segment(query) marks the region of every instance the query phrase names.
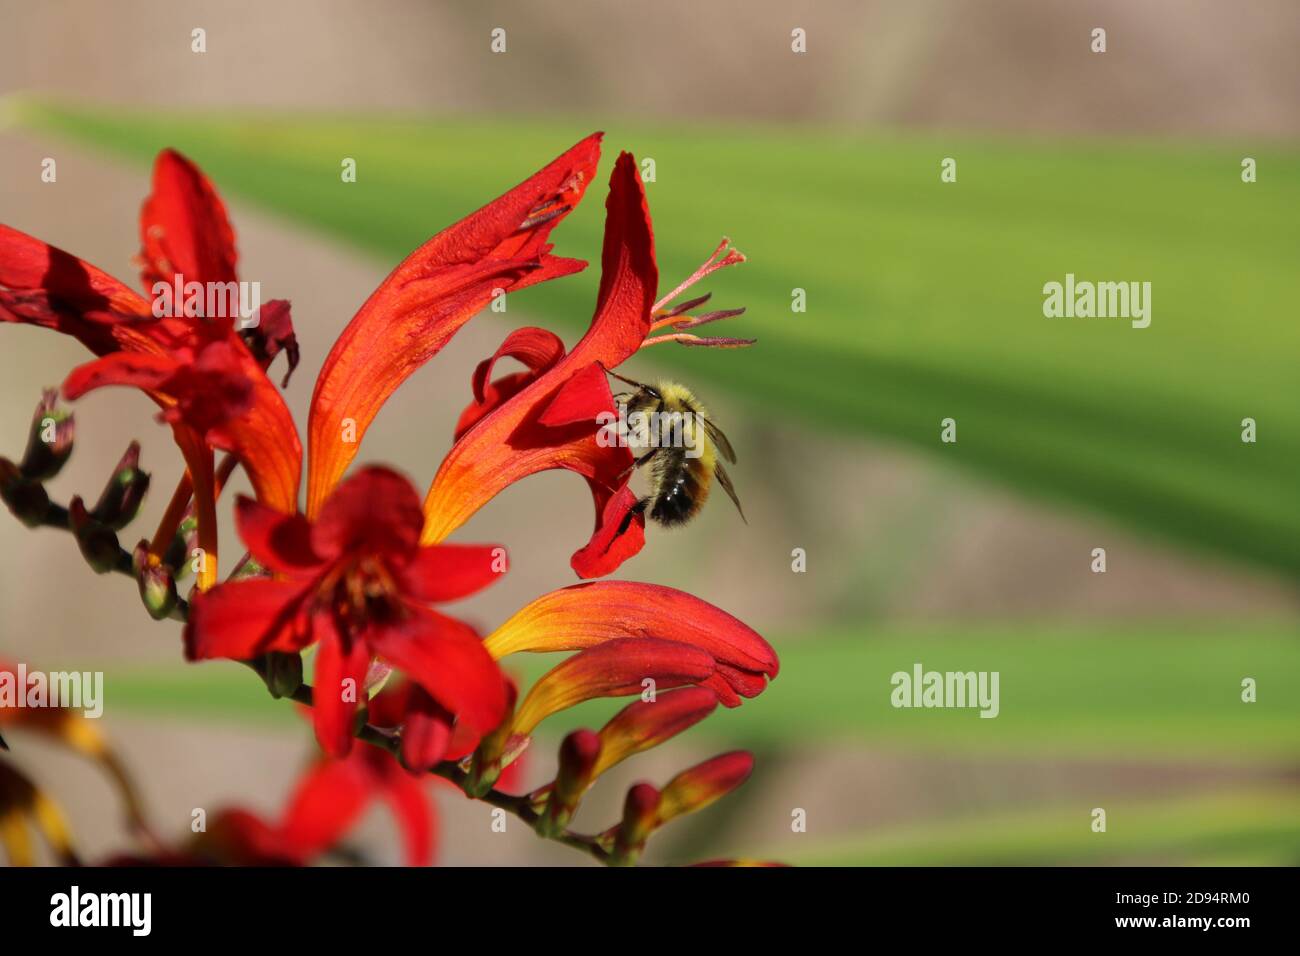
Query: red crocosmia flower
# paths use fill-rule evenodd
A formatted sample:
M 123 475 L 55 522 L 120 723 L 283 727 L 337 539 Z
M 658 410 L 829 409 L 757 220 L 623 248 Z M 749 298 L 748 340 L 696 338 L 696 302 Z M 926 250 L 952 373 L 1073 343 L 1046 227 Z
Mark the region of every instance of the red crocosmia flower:
M 602 259 L 602 277 L 591 327 L 570 353 L 564 355 L 561 343 L 545 329 L 525 328 L 512 333 L 492 357 L 479 365 L 473 376 L 474 400 L 459 419 L 455 444 L 436 475 L 425 500 L 426 524 L 422 540 L 427 544 L 443 540 L 489 500 L 514 481 L 543 470 L 562 467 L 586 477 L 594 498 L 597 525 L 589 543 L 573 555 L 572 565 L 581 578 L 608 574 L 644 545 L 644 518 L 629 511 L 636 501 L 628 486 L 634 458 L 628 448 L 598 441 L 599 423 L 616 413 L 606 374 L 645 346 L 670 340 L 690 345 L 741 346 L 753 340 L 699 337 L 689 329 L 742 313 L 742 309 L 691 316 L 686 312 L 708 300 L 707 295 L 669 309 L 668 303 L 701 278 L 744 258 L 724 241 L 705 264 L 667 296 L 655 302 L 658 279 L 652 228 L 643 187 L 633 156 L 622 153 L 611 175 Z M 489 377 L 497 359 L 508 356 L 520 360 L 527 368 L 492 382 Z M 649 334 L 668 325 L 674 331 L 656 336 Z
M 186 651 L 191 660 L 210 658 L 252 659 L 271 651 L 296 651 L 316 643 L 313 716 L 318 740 L 327 753 L 340 757 L 350 751 L 358 705 L 364 702 L 364 680 L 375 656 L 401 670 L 436 703 L 480 735 L 498 724 L 506 711 L 506 691 L 501 672 L 469 626 L 431 610 L 426 604 L 457 599 L 478 591 L 496 578 L 497 549 L 485 546 L 455 545 L 420 547 L 422 516 L 416 491 L 405 478 L 389 470 L 371 466 L 340 485 L 313 522 L 298 514 L 287 516 L 247 498 L 238 499 L 237 524 L 252 557 L 277 577 L 229 581 L 195 597 L 185 632 Z
M 430 239 L 398 266 L 365 303 L 336 342 L 324 364 L 314 390 L 309 425 L 308 515 L 314 518 L 358 451 L 359 440 L 385 401 L 407 377 L 438 352 L 461 327 L 497 295 L 581 271 L 586 262 L 550 255 L 549 233 L 579 203 L 596 170 L 601 133 L 587 137 L 530 178 L 486 206 Z M 340 440 L 344 418 L 355 424 L 356 442 Z
M 404 771 L 398 761 L 385 751 L 377 748 L 363 746 L 343 760 L 323 760 L 317 763 L 299 784 L 273 834 L 279 846 L 297 861 L 307 862 L 338 843 L 341 838 L 358 820 L 374 799 L 381 799 L 389 805 L 401 832 L 406 866 L 427 866 L 432 862 L 435 846 L 436 809 L 428 788 L 429 777 L 417 778 Z
M 775 651 L 758 633 L 728 613 L 692 595 L 667 587 L 626 581 L 600 581 L 583 583 L 551 592 L 528 604 L 484 640 L 486 650 L 498 660 L 514 653 L 582 650 L 627 637 L 652 637 L 688 645 L 708 654 L 712 665 L 710 673 L 701 683 L 713 690 L 724 705 L 732 707 L 764 690 L 767 679 L 777 677 L 780 665 Z
M 417 778 L 404 771 L 391 755 L 378 748 L 361 748 L 343 760 L 322 759 L 313 764 L 298 782 L 278 819 L 271 820 L 241 807 L 224 808 L 213 815 L 206 828 L 181 847 L 165 847 L 150 856 L 117 856 L 106 861 L 106 865 L 219 866 L 305 866 L 313 863 L 338 844 L 377 798 L 387 803 L 399 826 L 405 864 L 424 867 L 432 862 L 436 847 L 436 807 L 428 788 L 429 778 Z
M 78 395 L 106 383 L 143 387 L 164 410 L 188 469 L 152 542 L 155 558 L 166 549 L 193 496 L 205 562 L 198 583 L 205 588 L 217 579 L 217 549 L 214 500 L 219 482 L 214 474 L 212 447 L 226 448 L 248 471 L 259 497 L 269 506 L 292 512 L 296 505 L 302 451 L 288 409 L 265 375 L 265 367 L 282 350 L 295 363 L 297 351 L 286 301 L 266 302 L 254 328 L 236 329 L 237 311 L 200 318 L 184 314 L 183 303 L 173 303 L 172 314 L 156 316 L 151 302 L 93 266 L 17 230 L 0 225 L 0 320 L 43 326 L 74 336 L 96 355 L 108 358 L 75 372 L 71 391 Z M 155 162 L 152 192 L 141 213 L 142 279 L 151 296 L 156 284 L 220 284 L 225 306 L 239 305 L 234 238 L 225 207 L 204 174 L 177 152 L 165 149 Z M 187 398 L 215 380 L 223 386 L 214 410 L 196 425 L 190 415 L 198 409 Z

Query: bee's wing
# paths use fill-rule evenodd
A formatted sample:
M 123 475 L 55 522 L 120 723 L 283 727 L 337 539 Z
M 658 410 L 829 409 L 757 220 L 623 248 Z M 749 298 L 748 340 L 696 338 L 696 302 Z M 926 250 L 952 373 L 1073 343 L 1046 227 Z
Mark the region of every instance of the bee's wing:
M 710 439 L 728 461 L 734 464 L 738 461 L 735 452 L 725 434 L 712 422 L 703 416 L 698 416 L 703 424 L 706 433 Z
M 743 520 L 747 524 L 742 507 L 735 489 L 730 477 L 720 462 L 716 466 L 715 471 L 718 482 L 733 502 Z

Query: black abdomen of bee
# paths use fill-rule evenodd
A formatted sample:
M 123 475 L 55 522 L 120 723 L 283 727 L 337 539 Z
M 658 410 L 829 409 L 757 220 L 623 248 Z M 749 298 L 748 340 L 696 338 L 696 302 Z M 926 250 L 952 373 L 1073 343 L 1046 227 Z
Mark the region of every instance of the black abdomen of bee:
M 667 528 L 684 524 L 700 510 L 708 494 L 707 477 L 694 459 L 683 459 L 674 461 L 666 468 L 660 478 L 650 513 L 650 518 Z

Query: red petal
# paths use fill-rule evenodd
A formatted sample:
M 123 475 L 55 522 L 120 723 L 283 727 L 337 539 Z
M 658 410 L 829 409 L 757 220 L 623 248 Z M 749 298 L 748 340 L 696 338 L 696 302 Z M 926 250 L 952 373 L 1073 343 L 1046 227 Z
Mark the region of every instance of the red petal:
M 68 376 L 63 385 L 64 397 L 71 401 L 78 399 L 87 393 L 99 388 L 113 385 L 135 387 L 151 392 L 158 392 L 171 383 L 181 365 L 176 359 L 164 355 L 129 352 L 116 352 L 77 367 Z
M 625 483 L 616 494 L 610 495 L 597 481 L 590 481 L 591 489 L 597 505 L 596 529 L 587 545 L 571 555 L 571 567 L 580 578 L 588 579 L 601 577 L 613 572 L 626 560 L 640 551 L 644 544 L 645 517 L 642 513 L 628 514 L 638 499 Z
M 393 571 L 402 583 L 403 593 L 416 600 L 433 603 L 453 601 L 473 594 L 499 579 L 506 568 L 504 561 L 504 550 L 497 546 L 448 544 L 420 548 L 410 563 Z
M 321 760 L 301 780 L 287 804 L 280 827 L 280 842 L 300 860 L 308 861 L 336 845 L 359 819 L 375 793 L 375 779 L 363 762 L 354 758 L 345 760 Z
M 176 274 L 182 274 L 186 282 L 228 282 L 237 280 L 234 235 L 225 207 L 212 184 L 192 162 L 174 150 L 166 149 L 159 153 L 154 166 L 152 192 L 142 207 L 140 225 L 143 263 L 142 280 L 147 291 L 157 282 L 172 283 Z
M 297 651 L 311 642 L 312 634 L 299 614 L 307 591 L 301 583 L 261 578 L 227 582 L 194 596 L 184 637 L 187 658 L 191 660 L 218 658 L 249 660 L 271 651 Z
M 625 638 L 605 642 L 574 655 L 558 665 L 537 681 L 516 712 L 512 728 L 514 734 L 529 735 L 541 721 L 552 714 L 590 699 L 643 693 L 646 679 L 653 680 L 657 690 L 701 682 L 714 672 L 714 663 L 710 655 L 697 648 L 674 641 L 645 638 Z
M 436 830 L 436 807 L 430 795 L 424 778 L 407 774 L 399 770 L 388 775 L 381 793 L 392 811 L 402 834 L 405 862 L 406 866 L 428 866 L 433 862 Z M 396 762 L 383 752 L 379 753 L 396 767 Z
M 391 469 L 370 465 L 339 486 L 325 504 L 313 526 L 312 541 L 317 553 L 330 558 L 346 554 L 390 554 L 405 558 L 414 556 L 423 522 L 418 493 L 405 477 Z
M 457 440 L 472 426 L 494 409 L 516 394 L 559 361 L 564 353 L 563 342 L 546 329 L 527 327 L 511 333 L 492 357 L 479 363 L 472 378 L 473 400 L 460 415 L 454 435 Z M 502 357 L 513 357 L 527 366 L 528 371 L 509 374 L 495 381 L 490 378 L 495 362 Z
M 74 336 L 98 356 L 125 347 L 137 350 L 157 350 L 149 335 L 155 325 L 149 301 L 94 266 L 22 232 L 0 224 L 0 321 L 34 324 Z
M 568 358 L 573 368 L 599 361 L 605 368 L 615 368 L 639 349 L 649 332 L 658 279 L 652 227 L 643 186 L 634 158 L 624 151 L 619 157 L 611 177 L 602 258 L 602 274 L 596 309 L 591 326 Z
M 501 671 L 472 630 L 461 622 L 429 610 L 411 606 L 411 615 L 399 622 L 376 627 L 367 633 L 366 640 L 375 653 L 402 671 L 409 679 L 423 687 L 430 695 L 470 728 L 479 732 L 491 730 L 501 722 L 506 710 L 506 689 Z
M 236 503 L 236 522 L 239 534 L 252 556 L 264 567 L 278 574 L 301 575 L 319 566 L 323 561 L 313 550 L 311 542 L 311 526 L 301 514 L 287 515 L 245 496 L 239 496 Z
M 297 512 L 302 462 L 302 448 L 294 420 L 280 392 L 269 379 L 261 366 L 243 344 L 235 337 L 229 344 L 238 373 L 249 386 L 251 397 L 247 408 L 208 432 L 207 438 L 214 446 L 229 451 L 236 456 L 247 473 L 259 502 L 286 513 Z
M 582 423 L 596 429 L 598 416 L 613 409 L 613 400 L 604 368 L 594 363 L 575 371 L 547 402 L 538 419 L 541 425 L 552 427 Z
M 492 357 L 479 363 L 472 378 L 472 387 L 475 398 L 481 403 L 485 400 L 484 388 L 491 379 L 491 373 L 498 359 L 506 357 L 517 359 L 533 373 L 549 369 L 564 356 L 563 342 L 553 333 L 546 329 L 534 327 L 525 327 L 511 332 Z
M 547 235 L 580 200 L 594 173 L 599 154 L 598 134 L 583 140 L 533 176 L 477 212 L 433 237 L 399 265 L 370 297 L 339 338 L 325 361 L 313 394 L 310 418 L 308 515 L 314 516 L 357 452 L 357 445 L 383 403 L 402 382 L 436 353 L 500 289 L 511 291 L 577 271 L 586 264 L 550 256 Z M 343 419 L 353 420 L 357 442 L 341 441 Z
M 451 740 L 454 716 L 436 701 L 418 685 L 412 685 L 401 737 L 401 750 L 403 761 L 413 771 L 426 771 L 444 758 Z
M 346 756 L 351 749 L 354 735 L 354 722 L 359 704 L 364 698 L 364 679 L 370 664 L 371 652 L 364 641 L 358 640 L 345 641 L 338 635 L 328 614 L 316 614 L 314 624 L 319 638 L 313 681 L 313 716 L 317 741 L 326 753 L 336 758 Z

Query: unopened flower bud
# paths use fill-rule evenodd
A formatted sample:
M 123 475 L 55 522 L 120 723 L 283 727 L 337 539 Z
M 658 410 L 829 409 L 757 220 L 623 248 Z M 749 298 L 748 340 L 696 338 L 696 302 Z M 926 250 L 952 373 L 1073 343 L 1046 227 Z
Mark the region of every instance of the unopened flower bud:
M 653 786 L 646 783 L 639 783 L 630 788 L 625 799 L 623 819 L 615 833 L 611 862 L 617 865 L 634 865 L 644 847 L 646 841 L 658 824 L 658 812 L 660 801 L 660 792 Z
M 86 509 L 82 500 L 79 496 L 72 499 L 69 506 L 69 523 L 85 560 L 95 572 L 101 574 L 113 571 L 117 566 L 122 552 L 116 534 L 111 530 L 95 520 Z
M 27 447 L 19 467 L 25 477 L 34 481 L 46 481 L 56 476 L 72 453 L 75 427 L 72 412 L 56 407 L 57 390 L 45 390 L 33 417 Z
M 562 743 L 559 754 L 559 768 L 544 812 L 537 822 L 537 831 L 544 836 L 551 836 L 564 830 L 571 819 L 593 778 L 593 773 L 600 755 L 601 743 L 599 736 L 591 730 L 581 729 L 568 734 Z
M 17 466 L 7 459 L 0 458 L 0 497 L 15 516 L 27 527 L 37 527 L 44 523 L 50 508 L 50 504 L 47 493 L 40 483 L 25 478 Z
M 132 570 L 137 582 L 142 601 L 151 617 L 156 620 L 162 620 L 171 615 L 178 602 L 178 594 L 173 571 L 150 552 L 148 542 L 142 540 L 135 548 L 132 555 Z
M 264 679 L 272 696 L 278 699 L 291 697 L 303 684 L 303 663 L 301 655 L 296 652 L 269 652 L 264 659 Z
M 150 476 L 139 468 L 139 444 L 133 440 L 115 469 L 91 514 L 100 523 L 113 530 L 120 530 L 133 520 L 149 487 Z

